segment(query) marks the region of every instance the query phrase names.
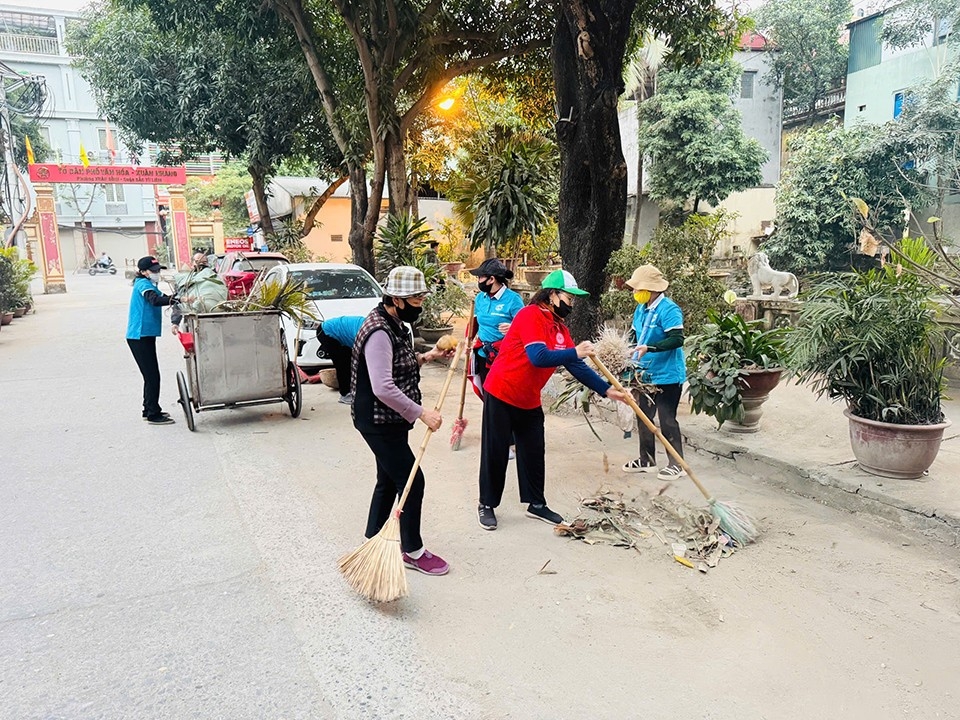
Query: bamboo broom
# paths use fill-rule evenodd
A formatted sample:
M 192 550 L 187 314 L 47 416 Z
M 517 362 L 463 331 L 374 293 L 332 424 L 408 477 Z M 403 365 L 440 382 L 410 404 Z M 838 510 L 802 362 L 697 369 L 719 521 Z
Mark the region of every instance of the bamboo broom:
M 469 356 L 465 360 L 460 392 L 460 402 L 458 416 L 454 423 L 451 436 L 451 447 L 453 451 L 459 451 L 463 436 L 468 423 L 467 419 L 463 417 L 464 412 L 467 382 L 468 384 L 469 361 Z M 464 338 L 467 344 L 466 351 L 468 353 L 472 352 L 472 344 L 470 341 L 470 335 L 473 323 L 475 307 L 475 303 L 471 303 L 469 315 Z
M 604 376 L 615 388 L 626 396 L 628 403 L 637 416 L 658 439 L 672 458 L 687 474 L 707 501 L 712 514 L 719 522 L 720 528 L 741 545 L 745 545 L 756 540 L 759 535 L 755 522 L 742 510 L 733 504 L 717 501 L 707 490 L 680 454 L 665 438 L 660 430 L 639 407 L 630 392 L 626 390 L 618 380 L 595 355 L 591 355 L 591 360 Z
M 400 547 L 400 517 L 433 431 L 428 428 L 420 445 L 418 453 L 399 501 L 394 511 L 377 535 L 365 541 L 360 547 L 339 559 L 339 569 L 349 584 L 362 596 L 375 602 L 389 602 L 408 595 L 408 587 Z M 440 394 L 434 409 L 438 412 L 442 407 L 465 343 L 461 341 L 451 362 Z

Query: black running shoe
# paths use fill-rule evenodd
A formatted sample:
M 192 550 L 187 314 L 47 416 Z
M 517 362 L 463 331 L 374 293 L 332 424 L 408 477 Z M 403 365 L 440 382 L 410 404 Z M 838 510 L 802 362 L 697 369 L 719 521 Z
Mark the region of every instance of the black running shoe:
M 552 525 L 562 524 L 564 521 L 563 517 L 550 509 L 545 505 L 539 505 L 529 504 L 525 514 L 532 518 L 537 519 Z
M 486 530 L 497 530 L 497 520 L 493 508 L 479 503 L 478 508 L 478 520 L 481 527 Z
M 175 424 L 175 421 L 168 415 L 158 415 L 158 416 L 146 419 L 147 423 L 153 425 L 166 425 Z

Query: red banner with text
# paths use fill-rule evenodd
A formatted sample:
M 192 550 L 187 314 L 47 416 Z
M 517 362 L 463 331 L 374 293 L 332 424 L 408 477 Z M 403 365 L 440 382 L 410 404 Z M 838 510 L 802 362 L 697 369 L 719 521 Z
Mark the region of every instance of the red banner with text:
M 186 167 L 163 167 L 123 165 L 82 165 L 46 163 L 29 165 L 29 176 L 31 181 L 40 183 L 135 184 L 164 184 L 183 185 L 186 181 Z

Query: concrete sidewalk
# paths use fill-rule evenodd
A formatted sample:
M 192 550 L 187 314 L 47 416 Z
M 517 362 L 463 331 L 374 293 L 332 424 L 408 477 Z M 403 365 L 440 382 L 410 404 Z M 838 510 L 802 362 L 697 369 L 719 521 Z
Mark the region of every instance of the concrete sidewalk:
M 881 478 L 862 471 L 855 461 L 849 442 L 847 423 L 840 404 L 817 398 L 807 387 L 784 382 L 773 391 L 763 407 L 760 432 L 741 434 L 718 428 L 711 417 L 690 414 L 688 403 L 682 401 L 679 418 L 686 443 L 699 451 L 736 465 L 737 470 L 796 493 L 851 512 L 868 512 L 952 545 L 960 544 L 960 400 L 949 400 L 944 403 L 944 414 L 956 424 L 946 430 L 939 455 L 926 477 L 918 480 L 900 480 Z

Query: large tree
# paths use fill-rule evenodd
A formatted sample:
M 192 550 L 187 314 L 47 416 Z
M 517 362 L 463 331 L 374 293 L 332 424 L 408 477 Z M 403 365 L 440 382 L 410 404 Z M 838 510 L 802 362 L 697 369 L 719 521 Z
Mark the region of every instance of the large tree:
M 700 66 L 658 73 L 656 93 L 641 104 L 639 111 L 639 151 L 652 159 L 650 174 L 650 194 L 652 198 L 674 203 L 682 209 L 692 201 L 691 211 L 697 213 L 701 200 L 716 206 L 731 194 L 759 184 L 762 180 L 761 167 L 768 155 L 758 141 L 743 134 L 740 114 L 730 98 L 742 74 L 742 67 L 732 60 L 703 62 Z
M 599 297 L 606 288 L 605 267 L 612 252 L 622 244 L 625 224 L 627 172 L 620 139 L 617 102 L 624 89 L 623 72 L 625 57 L 631 38 L 640 38 L 644 31 L 664 38 L 670 50 L 664 61 L 670 65 L 695 64 L 708 57 L 729 52 L 738 36 L 735 23 L 710 0 L 675 0 L 665 3 L 654 0 L 559 0 L 559 15 L 552 43 L 552 59 L 558 114 L 556 127 L 561 156 L 560 213 L 560 246 L 565 265 L 591 295 L 585 302 L 578 302 L 570 321 L 576 337 L 591 337 L 600 319 Z
M 328 170 L 341 159 L 323 123 L 305 124 L 304 119 L 319 112 L 319 98 L 309 89 L 309 75 L 295 44 L 274 26 L 275 34 L 240 43 L 234 32 L 208 26 L 186 34 L 161 27 L 146 6 L 125 7 L 117 2 L 103 2 L 92 7 L 68 38 L 68 45 L 83 76 L 90 82 L 101 111 L 117 125 L 126 144 L 138 151 L 145 140 L 163 145 L 178 144 L 179 151 L 165 154 L 160 160 L 178 163 L 191 156 L 215 150 L 246 161 L 264 230 L 273 231 L 266 205 L 266 185 L 278 162 L 289 154 L 309 148 L 310 158 Z M 264 92 L 264 78 L 269 78 L 269 92 Z
M 755 18 L 758 30 L 768 41 L 772 59 L 775 82 L 783 88 L 784 102 L 806 115 L 812 124 L 817 104 L 831 91 L 839 87 L 846 75 L 848 47 L 839 41 L 842 29 L 851 18 L 850 0 L 830 0 L 814 3 L 803 0 L 770 0 L 756 11 Z

